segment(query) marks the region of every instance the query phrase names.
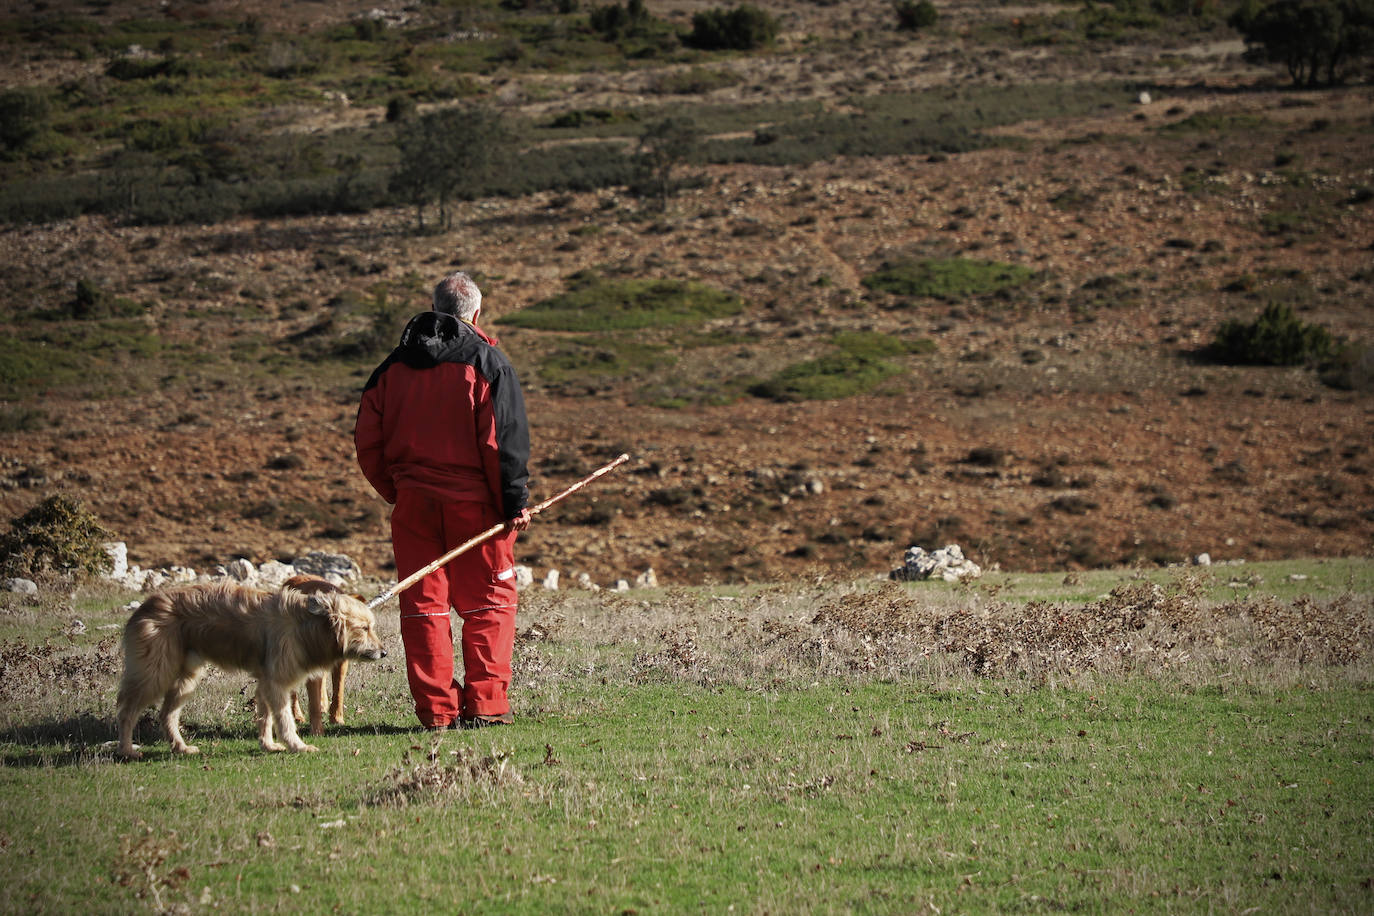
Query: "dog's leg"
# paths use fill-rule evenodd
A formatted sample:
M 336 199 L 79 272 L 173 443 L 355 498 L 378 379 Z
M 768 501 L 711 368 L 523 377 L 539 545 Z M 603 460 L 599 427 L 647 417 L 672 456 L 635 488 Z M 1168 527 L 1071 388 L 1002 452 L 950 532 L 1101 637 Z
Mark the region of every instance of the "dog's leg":
M 143 756 L 138 746 L 133 743 L 133 733 L 142 711 L 154 701 L 157 692 L 148 690 L 149 685 L 133 682 L 126 673 L 125 681 L 120 688 L 117 707 L 118 741 L 117 752 L 119 756 L 131 759 L 138 759 Z
M 270 684 L 266 681 L 259 681 L 259 695 L 266 704 L 266 715 L 264 715 L 260 733 L 260 743 L 263 749 L 270 752 L 289 750 L 294 752 L 315 751 L 319 749 L 302 741 L 297 733 L 294 720 L 289 711 L 289 692 L 274 684 Z M 284 746 L 275 742 L 272 737 L 274 724 L 278 736 L 284 741 Z
M 344 684 L 349 665 L 348 659 L 338 661 L 331 673 L 332 683 L 332 691 L 330 705 L 330 721 L 335 724 L 344 724 Z
M 200 753 L 197 747 L 186 743 L 179 727 L 179 719 L 181 709 L 194 691 L 199 679 L 199 671 L 192 671 L 178 678 L 167 691 L 164 697 L 160 717 L 173 753 L 193 755 Z
M 316 736 L 324 734 L 323 719 L 323 676 L 315 675 L 307 679 L 306 684 L 309 712 L 310 734 Z M 304 721 L 298 717 L 297 722 Z
M 290 712 L 295 722 L 302 723 L 306 722 L 306 715 L 301 706 L 298 691 L 291 691 L 290 696 Z

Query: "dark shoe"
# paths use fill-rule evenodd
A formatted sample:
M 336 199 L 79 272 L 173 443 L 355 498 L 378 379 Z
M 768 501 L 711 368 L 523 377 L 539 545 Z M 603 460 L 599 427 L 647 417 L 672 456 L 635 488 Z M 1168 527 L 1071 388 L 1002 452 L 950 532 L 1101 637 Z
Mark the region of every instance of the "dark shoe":
M 467 729 L 513 724 L 514 718 L 512 713 L 509 712 L 497 715 L 478 715 L 461 718 L 461 727 Z
M 460 727 L 458 722 L 455 721 L 447 724 L 439 725 L 421 726 L 422 730 L 429 732 L 441 732 L 454 729 Z

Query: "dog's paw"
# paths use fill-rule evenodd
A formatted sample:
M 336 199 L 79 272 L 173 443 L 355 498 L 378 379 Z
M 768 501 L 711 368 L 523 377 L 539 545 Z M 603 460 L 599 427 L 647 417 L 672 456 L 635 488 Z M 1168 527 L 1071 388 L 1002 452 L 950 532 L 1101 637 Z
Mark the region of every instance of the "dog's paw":
M 302 743 L 298 746 L 294 746 L 290 748 L 291 751 L 296 753 L 305 752 L 317 752 L 320 748 L 309 744 Z
M 143 755 L 139 745 L 132 745 L 128 748 L 120 748 L 116 750 L 117 756 L 127 760 L 135 760 L 142 759 Z
M 278 744 L 274 742 L 261 742 L 261 746 L 264 751 L 271 752 L 281 752 L 287 749 L 284 745 Z
M 200 752 L 198 747 L 193 745 L 181 745 L 183 746 L 173 748 L 174 753 L 186 755 L 198 755 Z

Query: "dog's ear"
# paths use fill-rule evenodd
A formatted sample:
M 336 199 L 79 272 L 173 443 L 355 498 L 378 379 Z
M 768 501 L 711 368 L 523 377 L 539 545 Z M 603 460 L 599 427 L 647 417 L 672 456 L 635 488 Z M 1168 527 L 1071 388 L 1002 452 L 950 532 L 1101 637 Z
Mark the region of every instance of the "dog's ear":
M 323 616 L 328 616 L 332 609 L 332 604 L 326 597 L 316 594 L 310 594 L 306 596 L 307 602 L 307 609 L 310 613 Z

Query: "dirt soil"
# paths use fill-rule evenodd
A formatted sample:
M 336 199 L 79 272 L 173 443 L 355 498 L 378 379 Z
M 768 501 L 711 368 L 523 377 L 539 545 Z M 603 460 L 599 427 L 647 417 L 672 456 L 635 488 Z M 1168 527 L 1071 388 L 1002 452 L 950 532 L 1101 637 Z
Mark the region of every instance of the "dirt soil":
M 841 160 L 801 168 L 711 167 L 709 185 L 678 197 L 661 220 L 613 220 L 637 205 L 609 191 L 464 203 L 451 233 L 415 236 L 410 211 L 150 229 L 91 218 L 0 231 L 7 295 L 24 307 L 63 302 L 77 276 L 95 276 L 114 293 L 195 317 L 157 325 L 189 348 L 231 346 L 237 337 L 288 336 L 311 328 L 332 297 L 386 283 L 423 287 L 456 266 L 481 273 L 488 321 L 561 291 L 568 274 L 597 264 L 635 275 L 695 278 L 742 294 L 751 308 L 720 327 L 811 351 L 841 330 L 928 336 L 938 347 L 876 396 L 783 404 L 746 397 L 727 405 L 667 409 L 641 404 L 630 386 L 549 387 L 527 374 L 536 501 L 625 451 L 632 462 L 540 518 L 517 547 L 518 561 L 605 584 L 652 567 L 663 584 L 878 575 L 900 566 L 906 547 L 957 543 L 981 565 L 1033 570 L 1181 561 L 1370 554 L 1374 523 L 1371 390 L 1328 387 L 1310 368 L 1226 367 L 1199 358 L 1221 319 L 1254 317 L 1267 296 L 1292 297 L 1303 319 L 1368 345 L 1374 320 L 1374 206 L 1355 195 L 1374 182 L 1369 146 L 1370 87 L 1294 93 L 1220 43 L 1162 56 L 1153 49 L 1080 57 L 976 52 L 951 39 L 884 56 L 885 76 L 868 78 L 878 52 L 803 60 L 799 35 L 877 26 L 878 4 L 770 4 L 787 18 L 782 52 L 740 64 L 746 81 L 708 98 L 823 97 L 876 81 L 882 88 L 1135 74 L 1166 86 L 1145 103 L 1094 118 L 1019 124 L 1020 147 L 947 156 Z M 290 559 L 312 549 L 350 554 L 374 575 L 390 569 L 386 508 L 356 471 L 351 438 L 357 392 L 370 363 L 337 387 L 228 381 L 185 383 L 173 372 L 144 392 L 92 401 L 49 395 L 35 405 L 55 421 L 39 430 L 0 433 L 0 517 L 13 518 L 53 491 L 83 500 L 144 567 Z M 1026 264 L 1043 273 L 1037 306 L 945 303 L 906 307 L 864 290 L 859 280 L 892 256 L 918 251 Z M 1281 131 L 1283 148 L 1317 177 L 1333 202 L 1312 231 L 1275 232 L 1262 218 L 1289 207 L 1290 186 L 1275 178 L 1275 144 L 1158 130 L 1205 110 L 1257 114 Z M 633 105 L 634 80 L 581 76 L 565 79 L 558 106 Z M 535 350 L 534 332 L 496 329 L 517 367 Z M 511 108 L 549 106 L 550 93 L 527 86 L 501 94 Z M 951 3 L 941 9 L 972 21 L 988 4 Z M 657 13 L 687 17 L 691 3 L 649 3 Z M 769 348 L 744 346 L 730 358 L 747 364 Z M 1203 192 L 1185 184 L 1187 174 L 1207 174 Z M 341 118 L 381 118 L 381 111 L 350 111 Z

